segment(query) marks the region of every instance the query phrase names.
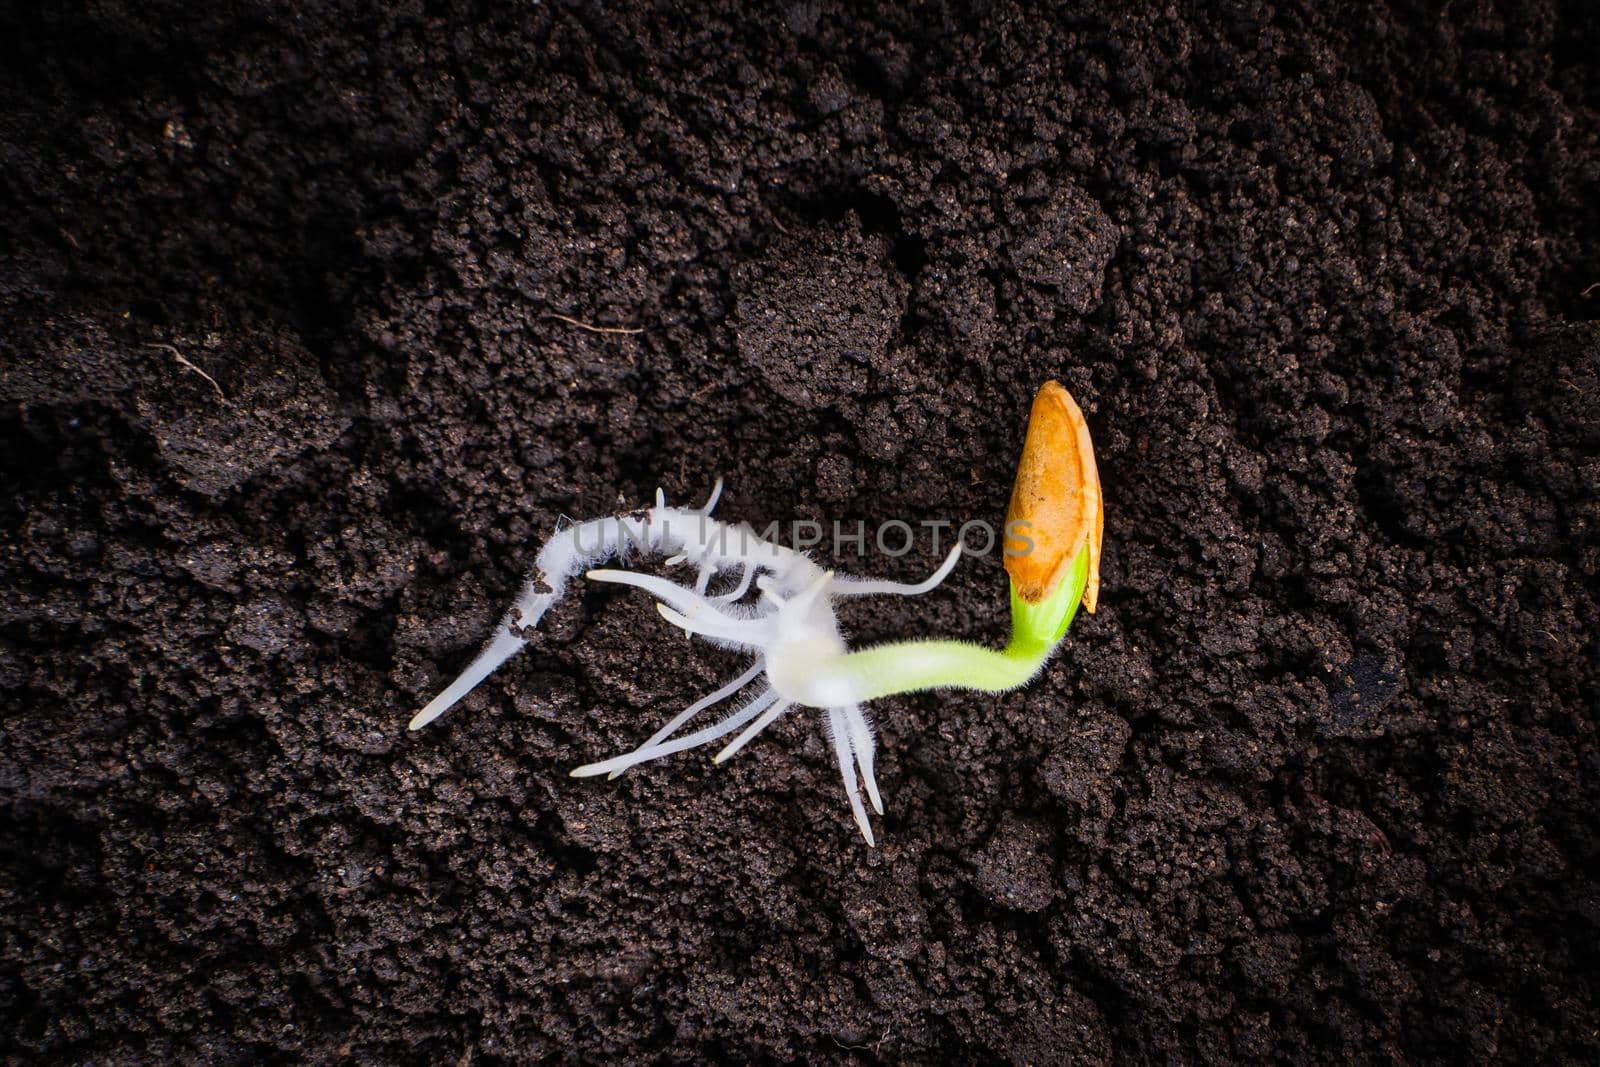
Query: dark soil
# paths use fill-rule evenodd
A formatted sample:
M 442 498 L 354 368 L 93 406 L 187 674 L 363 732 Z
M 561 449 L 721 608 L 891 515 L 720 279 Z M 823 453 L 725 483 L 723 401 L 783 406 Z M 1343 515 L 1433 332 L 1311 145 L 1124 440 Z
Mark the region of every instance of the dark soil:
M 1600 16 L 1588 2 L 1237 5 L 1226 15 L 1115 3 L 1056 14 L 1002 3 L 850 15 L 808 0 L 758 12 L 522 4 L 97 2 L 0 12 L 0 936 L 0 1058 L 15 1063 L 1013 1062 L 1594 1061 L 1600 1054 L 1600 644 L 1600 72 Z M 880 703 L 881 847 L 859 840 L 816 718 L 797 714 L 723 769 L 697 751 L 608 784 L 566 771 L 624 749 L 732 671 L 728 654 L 683 642 L 636 597 L 588 587 L 557 610 L 535 644 L 432 729 L 407 735 L 406 719 L 468 660 L 560 514 L 588 517 L 728 479 L 730 519 L 999 520 L 1033 389 L 1062 379 L 1090 414 L 1108 503 L 1101 611 L 1080 620 L 1042 681 L 1007 698 L 934 694 Z M 943 633 L 996 642 L 1005 634 L 1004 576 L 995 558 L 970 561 L 938 594 L 852 613 L 854 638 Z M 928 546 L 848 568 L 911 578 L 936 559 Z M 551 316 L 644 330 L 599 335 Z

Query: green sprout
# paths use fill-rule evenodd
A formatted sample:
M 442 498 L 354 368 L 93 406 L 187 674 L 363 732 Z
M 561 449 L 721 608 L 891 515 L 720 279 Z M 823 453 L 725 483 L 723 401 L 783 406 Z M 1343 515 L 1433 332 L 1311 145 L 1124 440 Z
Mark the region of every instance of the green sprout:
M 1040 604 L 1030 604 L 1011 586 L 1012 633 L 1009 643 L 1000 651 L 967 642 L 943 639 L 914 640 L 880 645 L 849 653 L 830 665 L 829 671 L 850 679 L 859 700 L 864 702 L 915 691 L 933 689 L 966 689 L 999 694 L 1019 687 L 1035 676 L 1065 635 L 1079 607 L 1088 578 L 1090 554 L 1086 548 L 1080 552 L 1065 581 Z
M 1082 601 L 1092 613 L 1097 603 L 1099 558 L 1103 524 L 1102 498 L 1088 428 L 1073 398 L 1059 383 L 1048 382 L 1035 399 L 1007 519 L 1006 563 L 1010 579 L 1011 639 L 1001 652 L 959 641 L 932 640 L 891 643 L 844 655 L 829 670 L 851 677 L 857 699 L 866 701 L 918 690 L 945 688 L 1003 692 L 1019 687 L 1035 676 L 1067 632 Z
M 1035 398 L 1007 516 L 1005 546 L 1012 620 L 1011 639 L 1001 651 L 955 640 L 912 640 L 849 650 L 834 612 L 837 599 L 858 596 L 927 594 L 951 572 L 964 550 L 958 542 L 932 577 L 914 585 L 826 572 L 802 552 L 768 542 L 744 525 L 732 526 L 711 518 L 722 484 L 701 509 L 670 508 L 659 491 L 653 509 L 566 526 L 551 537 L 538 553 L 535 572 L 490 640 L 456 680 L 422 709 L 410 723 L 414 731 L 434 720 L 515 653 L 574 576 L 637 587 L 656 597 L 659 614 L 686 633 L 754 656 L 743 675 L 690 705 L 632 752 L 573 770 L 574 776 L 618 775 L 641 763 L 733 736 L 713 759 L 722 763 L 791 709 L 822 710 L 855 819 L 869 844 L 875 840 L 861 797 L 861 786 L 876 813 L 884 813 L 875 777 L 875 738 L 863 703 L 928 689 L 965 689 L 995 693 L 1015 689 L 1037 675 L 1066 633 L 1080 606 L 1096 611 L 1103 518 L 1101 491 L 1087 424 L 1068 391 L 1048 381 Z M 620 569 L 592 570 L 595 563 L 624 556 L 631 549 L 697 570 L 692 584 Z M 714 724 L 679 733 L 692 718 L 749 687 L 749 695 L 739 707 Z M 728 585 L 713 594 L 710 583 L 720 578 Z

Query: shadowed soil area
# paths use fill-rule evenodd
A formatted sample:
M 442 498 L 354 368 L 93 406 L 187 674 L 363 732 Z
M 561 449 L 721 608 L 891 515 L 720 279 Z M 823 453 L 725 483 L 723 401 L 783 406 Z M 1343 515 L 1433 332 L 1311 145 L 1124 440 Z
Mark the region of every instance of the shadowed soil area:
M 0 907 L 0 1059 L 7 1063 L 887 1063 L 1594 1062 L 1600 1055 L 1600 705 L 1600 76 L 1600 14 L 1580 1 L 1523 3 L 1136 5 L 751 5 L 97 2 L 0 10 Z M 1003 697 L 938 692 L 878 702 L 879 847 L 860 840 L 817 714 L 793 713 L 723 767 L 696 750 L 607 781 L 568 778 L 571 767 L 621 753 L 736 672 L 737 659 L 667 626 L 640 593 L 578 582 L 524 652 L 425 732 L 404 724 L 472 658 L 558 520 L 700 498 L 723 475 L 725 520 L 999 523 L 1034 389 L 1053 377 L 1073 391 L 1093 429 L 1107 505 L 1102 594 L 1036 683 Z M 852 641 L 951 635 L 998 646 L 1008 627 L 1004 573 L 994 555 L 969 558 L 935 594 L 852 603 L 844 616 Z M 838 558 L 842 571 L 915 581 L 940 558 L 926 536 L 909 555 Z

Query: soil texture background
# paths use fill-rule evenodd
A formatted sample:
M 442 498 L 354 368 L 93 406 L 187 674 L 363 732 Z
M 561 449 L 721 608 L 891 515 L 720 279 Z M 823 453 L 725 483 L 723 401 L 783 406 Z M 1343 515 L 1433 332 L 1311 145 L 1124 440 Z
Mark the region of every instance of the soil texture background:
M 1600 745 L 1600 495 L 1600 17 L 1589 3 L 1102 5 L 738 5 L 97 1 L 0 10 L 0 1017 L 5 1063 L 883 1063 L 1594 1062 L 1600 1054 Z M 1094 430 L 1107 504 L 1103 594 L 1037 683 L 1005 697 L 933 693 L 876 704 L 886 814 L 875 850 L 859 840 L 817 717 L 793 714 L 725 767 L 695 751 L 609 781 L 569 779 L 572 766 L 622 752 L 734 672 L 734 658 L 674 632 L 637 594 L 578 583 L 529 648 L 431 729 L 406 734 L 409 715 L 467 663 L 556 523 L 668 498 L 693 503 L 723 474 L 730 520 L 1000 520 L 1033 389 L 1053 376 L 1074 391 Z M 934 595 L 851 606 L 853 640 L 942 634 L 999 644 L 1008 624 L 1000 560 L 972 558 Z M 938 560 L 927 539 L 908 557 L 840 561 L 845 570 L 912 580 Z

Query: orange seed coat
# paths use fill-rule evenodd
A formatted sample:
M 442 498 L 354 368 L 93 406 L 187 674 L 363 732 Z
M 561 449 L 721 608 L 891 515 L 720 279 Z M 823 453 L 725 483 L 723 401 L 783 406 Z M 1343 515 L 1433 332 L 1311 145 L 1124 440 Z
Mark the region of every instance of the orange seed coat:
M 1059 382 L 1047 381 L 1034 399 L 1007 515 L 1005 567 L 1020 597 L 1036 605 L 1054 591 L 1085 544 L 1090 552 L 1088 579 L 1082 602 L 1088 613 L 1096 612 L 1103 527 L 1103 500 L 1088 426 L 1075 400 Z M 1031 550 L 1022 539 L 1032 540 Z

